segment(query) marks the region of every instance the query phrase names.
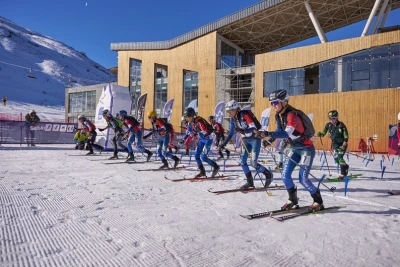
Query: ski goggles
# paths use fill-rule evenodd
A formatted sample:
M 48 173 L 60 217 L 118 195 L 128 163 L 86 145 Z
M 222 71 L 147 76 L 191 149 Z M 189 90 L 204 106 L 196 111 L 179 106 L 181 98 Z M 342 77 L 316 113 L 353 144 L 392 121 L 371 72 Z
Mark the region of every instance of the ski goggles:
M 272 106 L 276 106 L 281 102 L 279 100 L 275 100 L 270 102 Z
M 330 121 L 336 120 L 338 118 L 336 117 L 328 117 Z

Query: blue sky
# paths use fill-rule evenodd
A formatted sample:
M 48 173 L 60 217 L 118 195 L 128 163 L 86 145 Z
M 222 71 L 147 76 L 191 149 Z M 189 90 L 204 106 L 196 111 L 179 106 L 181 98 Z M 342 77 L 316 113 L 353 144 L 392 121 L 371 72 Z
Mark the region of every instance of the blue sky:
M 117 53 L 110 50 L 110 44 L 114 42 L 128 42 L 159 41 L 168 40 L 197 28 L 254 4 L 261 0 L 204 0 L 200 1 L 166 0 L 43 0 L 2 0 L 0 15 L 24 27 L 51 37 L 87 54 L 90 58 L 108 68 L 117 66 Z M 365 23 L 363 21 L 327 34 L 330 41 L 360 36 Z M 388 26 L 400 24 L 400 9 L 392 11 L 385 25 Z M 319 39 L 313 38 L 292 46 L 304 45 L 318 43 Z

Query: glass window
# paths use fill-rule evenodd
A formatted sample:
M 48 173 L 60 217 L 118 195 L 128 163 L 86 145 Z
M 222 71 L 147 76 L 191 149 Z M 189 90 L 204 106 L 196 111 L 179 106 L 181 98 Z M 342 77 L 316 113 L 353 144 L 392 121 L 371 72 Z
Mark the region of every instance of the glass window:
M 265 72 L 264 75 L 264 84 L 263 97 L 269 98 L 270 94 L 274 91 L 276 90 L 277 78 L 277 72 Z
M 135 59 L 130 59 L 130 81 L 129 88 L 132 101 L 131 115 L 136 116 L 136 111 L 137 99 L 140 97 L 141 93 L 141 77 L 142 65 L 142 61 Z
M 389 72 L 390 64 L 389 58 L 387 55 L 386 57 L 376 58 L 372 58 L 371 60 L 370 81 L 370 88 L 373 89 L 385 88 L 389 87 L 389 76 L 390 70 Z
M 154 109 L 160 117 L 164 115 L 162 114 L 164 106 L 167 101 L 168 79 L 168 66 L 158 65 L 156 63 L 155 67 L 155 71 L 154 92 Z
M 264 72 L 264 91 L 263 93 L 264 97 L 268 97 L 274 91 L 279 89 L 283 89 L 287 91 L 291 95 L 300 95 L 304 94 L 304 68 L 295 69 L 282 71 L 272 72 Z
M 335 59 L 330 61 L 321 63 L 319 66 L 319 93 L 329 93 L 337 91 L 336 88 L 336 63 Z
M 221 42 L 221 62 L 222 60 L 221 68 L 237 67 L 236 60 L 236 49 L 230 46 L 224 42 Z
M 69 103 L 68 112 L 71 113 L 80 113 L 91 112 L 95 112 L 96 106 L 96 91 L 87 91 L 85 92 L 70 93 L 69 96 Z
M 182 112 L 185 112 L 186 108 L 190 105 L 194 108 L 197 113 L 198 101 L 198 72 L 188 70 L 184 70 L 183 75 L 183 108 Z
M 390 75 L 389 73 L 390 79 L 390 87 L 400 87 L 400 44 L 392 44 L 390 47 L 390 63 L 389 61 L 390 69 Z

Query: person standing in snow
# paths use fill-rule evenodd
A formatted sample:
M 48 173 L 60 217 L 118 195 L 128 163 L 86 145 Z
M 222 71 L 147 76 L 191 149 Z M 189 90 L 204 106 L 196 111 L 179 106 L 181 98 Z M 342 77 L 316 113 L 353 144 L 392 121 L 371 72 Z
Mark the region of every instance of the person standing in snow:
M 398 142 L 399 140 L 398 144 L 398 148 L 400 149 L 400 111 L 398 114 L 398 119 L 397 130 Z
M 185 112 L 184 116 L 186 120 L 192 129 L 197 133 L 199 137 L 199 141 L 196 148 L 195 157 L 196 162 L 200 171 L 201 172 L 194 177 L 206 177 L 206 172 L 203 163 L 204 161 L 213 167 L 213 171 L 211 177 L 215 177 L 221 167 L 215 162 L 209 158 L 208 159 L 208 154 L 211 148 L 212 144 L 212 134 L 214 130 L 210 124 L 203 118 L 199 116 L 196 116 L 196 113 L 194 109 L 190 107 L 188 107 Z M 186 140 L 190 135 L 186 134 L 183 140 Z
M 3 101 L 3 105 L 6 106 L 7 99 L 4 95 L 1 99 Z
M 348 172 L 349 167 L 343 158 L 346 152 L 347 148 L 349 135 L 348 136 L 348 131 L 346 125 L 342 122 L 338 120 L 338 111 L 333 110 L 328 113 L 328 118 L 330 122 L 327 123 L 323 131 L 317 133 L 317 137 L 323 137 L 329 132 L 330 137 L 332 141 L 332 149 L 334 158 L 336 164 L 340 164 L 340 172 L 339 179 L 344 179 Z
M 252 174 L 247 163 L 247 160 L 250 155 L 252 167 L 256 169 L 257 173 L 264 174 L 266 180 L 264 186 L 267 187 L 272 183 L 273 174 L 269 170 L 257 162 L 261 146 L 261 139 L 256 136 L 257 128 L 254 115 L 251 110 L 241 110 L 237 101 L 235 100 L 231 100 L 225 104 L 225 109 L 228 113 L 230 117 L 230 124 L 229 133 L 225 141 L 220 145 L 219 149 L 224 149 L 233 136 L 235 132 L 240 136 L 243 148 L 240 156 L 241 160 L 241 166 L 247 181 L 240 189 L 248 189 L 254 187 L 254 182 Z
M 209 116 L 209 122 L 212 126 L 214 130 L 216 140 L 216 144 L 215 144 L 218 148 L 225 140 L 224 131 L 225 131 L 222 125 L 216 121 L 214 116 Z M 224 154 L 223 156 L 222 150 L 218 150 L 219 155 L 219 159 L 218 157 L 217 160 L 224 159 Z M 227 155 L 227 159 L 229 159 L 230 155 L 230 151 L 226 149 L 225 150 L 225 151 Z
M 93 147 L 97 134 L 96 130 L 96 126 L 89 120 L 88 120 L 84 114 L 82 114 L 78 116 L 78 121 L 81 123 L 82 127 L 83 128 L 79 128 L 76 130 L 84 131 L 89 134 L 88 137 L 87 141 L 87 145 L 89 152 L 85 155 L 92 155 L 94 154 Z
M 132 116 L 128 116 L 127 111 L 122 109 L 119 113 L 119 118 L 123 121 L 124 125 L 128 128 L 128 130 L 125 134 L 125 138 L 128 142 L 127 145 L 129 152 L 129 157 L 126 161 L 134 161 L 134 157 L 132 145 L 133 143 L 134 145 L 136 140 L 136 146 L 141 153 L 146 153 L 147 155 L 147 160 L 148 162 L 153 154 L 153 153 L 143 147 L 143 144 L 142 131 L 140 127 L 140 123 Z
M 31 110 L 30 112 L 26 114 L 25 118 L 26 134 L 26 140 L 27 146 L 32 145 L 30 146 L 35 146 L 35 130 L 31 128 L 36 126 L 40 123 L 40 119 L 37 115 L 35 111 L 36 110 Z
M 314 134 L 314 129 L 311 121 L 303 112 L 294 108 L 288 104 L 289 100 L 289 96 L 286 91 L 281 89 L 270 93 L 269 100 L 276 113 L 275 118 L 278 129 L 274 132 L 266 132 L 266 135 L 273 138 L 285 138 L 291 146 L 291 148 L 283 167 L 282 178 L 288 193 L 289 197 L 288 201 L 280 208 L 283 210 L 288 210 L 298 205 L 297 188 L 293 183 L 292 172 L 298 163 L 301 167 L 299 174 L 299 181 L 310 194 L 313 199 L 313 204 L 309 207 L 314 210 L 320 210 L 324 209 L 323 202 L 319 189 L 313 185 L 308 176 L 312 166 L 313 160 L 315 156 L 315 148 L 311 139 Z
M 102 114 L 107 124 L 108 125 L 104 128 L 99 128 L 99 131 L 103 131 L 111 127 L 114 131 L 114 136 L 112 140 L 113 146 L 114 147 L 113 156 L 108 159 L 118 159 L 118 146 L 122 148 L 127 154 L 128 152 L 128 159 L 129 157 L 129 151 L 122 143 L 123 138 L 124 134 L 122 129 L 123 123 L 122 121 L 113 117 L 109 110 L 105 109 Z
M 166 157 L 171 158 L 174 162 L 174 168 L 176 168 L 180 161 L 178 157 L 168 152 L 168 147 L 170 139 L 170 133 L 172 130 L 171 124 L 169 124 L 167 120 L 163 118 L 157 118 L 157 113 L 153 110 L 148 113 L 148 120 L 151 122 L 152 126 L 151 132 L 150 132 L 143 137 L 143 139 L 147 139 L 149 137 L 154 134 L 159 134 L 157 149 L 158 155 L 164 164 L 159 169 L 168 169 L 169 167 Z

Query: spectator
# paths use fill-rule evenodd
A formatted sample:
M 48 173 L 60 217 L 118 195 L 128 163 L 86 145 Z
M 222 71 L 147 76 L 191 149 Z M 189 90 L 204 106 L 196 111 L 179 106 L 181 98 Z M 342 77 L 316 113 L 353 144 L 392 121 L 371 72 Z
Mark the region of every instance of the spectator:
M 26 130 L 26 138 L 27 146 L 32 145 L 30 146 L 35 146 L 34 142 L 35 140 L 35 130 L 30 127 L 35 127 L 36 125 L 40 123 L 40 118 L 37 116 L 35 111 L 33 110 L 30 111 L 30 112 L 26 114 L 25 118 Z
M 3 105 L 6 106 L 7 99 L 4 95 L 1 99 L 3 101 Z
M 74 140 L 75 144 L 76 144 L 75 149 L 84 150 L 85 146 L 85 143 L 87 143 L 89 135 L 89 133 L 84 130 L 78 130 L 74 136 Z M 87 150 L 89 150 L 88 146 L 87 145 Z

